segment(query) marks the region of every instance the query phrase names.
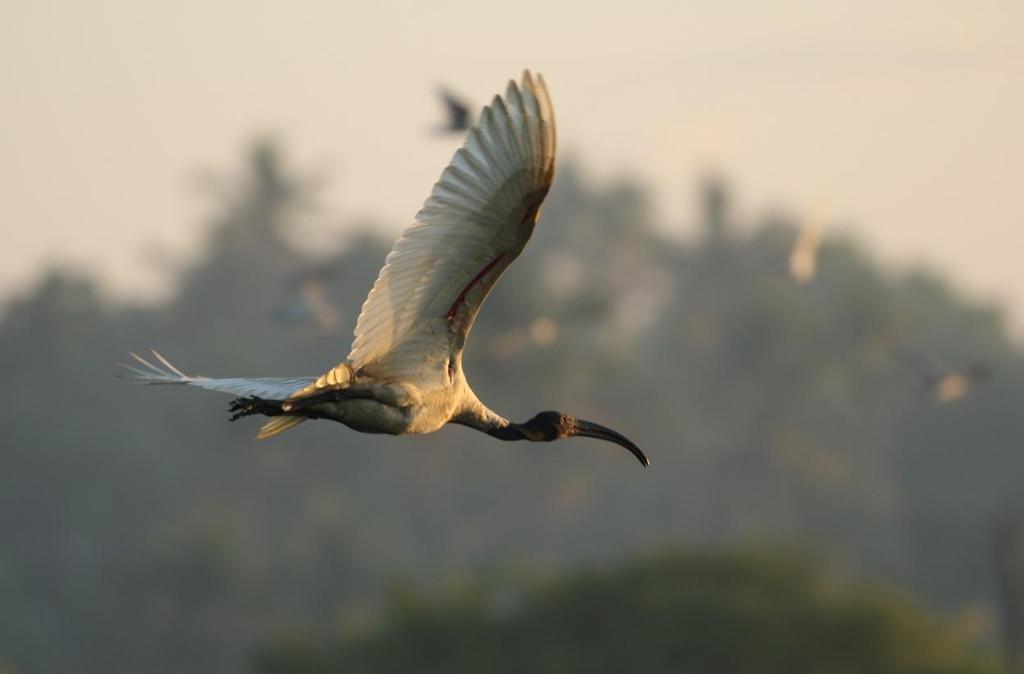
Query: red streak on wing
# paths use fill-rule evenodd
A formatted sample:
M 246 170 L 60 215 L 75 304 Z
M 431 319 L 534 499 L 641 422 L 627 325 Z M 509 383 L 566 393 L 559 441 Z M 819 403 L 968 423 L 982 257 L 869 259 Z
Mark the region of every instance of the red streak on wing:
M 498 264 L 505 254 L 501 253 L 489 262 L 469 283 L 461 292 L 452 304 L 445 317 L 449 320 L 453 319 L 459 307 L 465 300 L 467 294 L 482 278 Z
M 449 321 L 453 319 L 459 308 L 465 302 L 466 294 L 489 272 L 494 268 L 505 255 L 505 253 L 501 253 L 489 262 L 469 283 L 462 291 L 451 305 L 446 315 Z M 546 186 L 544 189 L 533 196 L 528 205 L 520 221 L 522 225 L 535 224 L 539 218 L 540 209 L 548 190 Z

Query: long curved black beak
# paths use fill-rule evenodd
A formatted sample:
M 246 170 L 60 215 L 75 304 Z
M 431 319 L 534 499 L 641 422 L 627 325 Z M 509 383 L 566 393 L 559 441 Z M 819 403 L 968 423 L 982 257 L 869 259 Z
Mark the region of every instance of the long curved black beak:
M 627 449 L 639 460 L 642 465 L 646 467 L 650 465 L 650 461 L 639 447 L 630 440 L 618 432 L 596 423 L 578 419 L 576 419 L 574 435 L 599 439 L 617 444 Z

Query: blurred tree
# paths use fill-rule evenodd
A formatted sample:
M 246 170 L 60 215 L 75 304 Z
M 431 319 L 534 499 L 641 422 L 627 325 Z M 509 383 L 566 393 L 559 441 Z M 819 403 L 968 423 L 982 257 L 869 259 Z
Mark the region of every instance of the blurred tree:
M 993 541 L 998 573 L 1002 613 L 1004 617 L 1003 636 L 1006 670 L 1008 674 L 1024 674 L 1024 518 L 1018 510 L 1002 512 L 996 519 L 993 534 Z
M 504 672 L 520 674 L 536 672 L 711 672 L 795 674 L 829 672 L 868 672 L 890 674 L 940 674 L 996 672 L 994 658 L 975 648 L 961 628 L 942 624 L 892 589 L 843 583 L 826 567 L 799 556 L 775 552 L 740 553 L 668 553 L 596 571 L 579 571 L 530 587 L 472 585 L 433 599 L 409 595 L 393 603 L 375 630 L 321 641 L 291 635 L 266 648 L 254 663 L 259 674 L 326 674 L 333 672 L 397 673 L 402 672 Z
M 506 415 L 522 420 L 547 407 L 601 420 L 634 436 L 655 461 L 651 470 L 640 473 L 613 449 L 582 441 L 556 446 L 508 446 L 456 427 L 416 439 L 365 436 L 328 423 L 313 424 L 264 444 L 252 441 L 255 425 L 225 424 L 224 398 L 155 387 L 142 391 L 109 376 L 127 351 L 155 346 L 191 373 L 255 375 L 316 374 L 345 356 L 356 317 L 391 243 L 367 223 L 314 260 L 287 241 L 317 197 L 273 142 L 256 142 L 210 217 L 207 245 L 166 305 L 126 307 L 110 302 L 81 274 L 57 270 L 0 314 L 0 364 L 7 394 L 0 409 L 0 658 L 19 671 L 234 672 L 260 637 L 285 626 L 357 620 L 396 574 L 426 583 L 494 567 L 615 559 L 652 544 L 795 538 L 847 560 L 856 569 L 893 580 L 949 610 L 994 603 L 990 517 L 1018 492 L 1024 465 L 1024 357 L 1009 343 L 999 311 L 964 299 L 934 274 L 885 272 L 854 242 L 832 235 L 822 242 L 814 281 L 798 286 L 788 277 L 787 262 L 797 231 L 785 214 L 741 222 L 724 181 L 708 190 L 693 230 L 718 233 L 685 245 L 658 235 L 644 190 L 626 181 L 594 186 L 572 161 L 564 162 L 532 244 L 496 288 L 475 329 L 465 363 L 480 396 Z M 985 361 L 993 378 L 952 405 L 937 406 L 895 354 L 909 343 L 954 364 Z M 275 317 L 291 282 L 313 268 L 327 268 L 320 291 L 339 316 L 336 330 L 303 331 Z

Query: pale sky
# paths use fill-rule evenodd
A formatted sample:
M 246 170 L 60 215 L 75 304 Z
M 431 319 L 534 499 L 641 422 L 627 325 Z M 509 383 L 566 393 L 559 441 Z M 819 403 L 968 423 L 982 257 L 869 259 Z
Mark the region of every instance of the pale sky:
M 64 2 L 0 0 L 0 223 L 6 244 L 0 252 L 0 297 L 27 286 L 50 263 L 68 261 L 97 273 L 109 290 L 128 298 L 158 294 L 168 275 L 153 263 L 152 250 L 165 249 L 181 260 L 195 254 L 208 206 L 190 184 L 198 169 L 236 169 L 243 144 L 264 131 L 281 136 L 295 165 L 327 169 L 326 205 L 343 217 L 371 217 L 393 234 L 410 221 L 457 144 L 427 132 L 441 118 L 433 87 L 442 81 L 481 105 L 527 66 L 546 75 L 559 123 L 560 150 L 578 158 L 595 182 L 629 174 L 650 188 L 662 224 L 685 236 L 692 219 L 695 181 L 710 165 L 734 180 L 748 214 L 783 206 L 792 212 L 821 212 L 861 239 L 893 266 L 923 263 L 950 274 L 975 297 L 999 300 L 1012 308 L 1017 324 L 1024 327 L 1024 185 L 1024 2 L 728 2 L 470 1 L 390 2 L 158 2 L 131 0 Z

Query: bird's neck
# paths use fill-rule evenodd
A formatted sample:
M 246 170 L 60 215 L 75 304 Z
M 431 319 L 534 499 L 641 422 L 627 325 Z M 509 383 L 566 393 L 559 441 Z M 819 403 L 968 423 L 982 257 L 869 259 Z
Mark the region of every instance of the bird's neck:
M 470 427 L 498 438 L 507 440 L 522 439 L 521 435 L 516 435 L 517 425 L 491 410 L 478 399 L 467 386 L 467 396 L 461 410 L 451 418 L 451 422 Z
M 537 441 L 543 441 L 555 439 L 531 422 L 521 423 L 512 422 L 494 412 L 474 397 L 473 401 L 467 405 L 463 412 L 452 418 L 451 422 L 471 427 L 498 439 L 506 441 L 518 441 L 522 440 Z

